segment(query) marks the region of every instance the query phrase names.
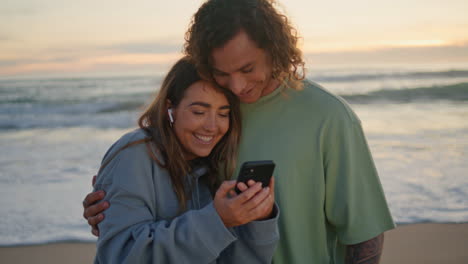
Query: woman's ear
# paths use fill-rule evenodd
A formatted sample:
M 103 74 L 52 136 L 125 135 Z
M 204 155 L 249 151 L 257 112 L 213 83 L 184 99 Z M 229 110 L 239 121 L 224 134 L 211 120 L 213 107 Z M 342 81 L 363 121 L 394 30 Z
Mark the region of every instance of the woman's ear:
M 170 100 L 168 99 L 166 99 L 166 109 L 172 108 L 172 104 Z
M 168 111 L 167 109 L 170 124 L 172 127 L 172 125 L 174 122 L 173 114 L 173 110 L 172 108 L 168 108 Z
M 167 99 L 166 104 L 168 117 L 171 128 L 174 122 L 173 112 L 172 105 L 169 99 Z

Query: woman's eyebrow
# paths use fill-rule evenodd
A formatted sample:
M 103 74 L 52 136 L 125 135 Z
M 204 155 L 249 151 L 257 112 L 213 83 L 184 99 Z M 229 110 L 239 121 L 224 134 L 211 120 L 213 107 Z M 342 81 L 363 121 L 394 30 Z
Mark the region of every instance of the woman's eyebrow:
M 208 103 L 195 101 L 196 102 L 192 102 L 192 103 L 188 105 L 191 106 L 197 105 L 208 108 L 212 106 L 209 104 Z
M 204 102 L 202 102 L 196 101 L 189 104 L 189 106 L 193 106 L 196 105 L 201 106 L 206 108 L 210 108 L 211 106 L 212 105 Z M 229 109 L 231 108 L 230 105 L 226 105 L 219 107 L 219 109 Z

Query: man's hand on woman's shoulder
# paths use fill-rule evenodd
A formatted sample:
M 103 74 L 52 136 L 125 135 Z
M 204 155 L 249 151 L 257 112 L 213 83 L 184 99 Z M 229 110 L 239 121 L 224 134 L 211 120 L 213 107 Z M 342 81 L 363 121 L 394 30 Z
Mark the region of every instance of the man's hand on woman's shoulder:
M 97 192 L 92 192 L 86 195 L 85 199 L 83 201 L 83 207 L 84 209 L 83 216 L 88 222 L 92 229 L 92 234 L 99 237 L 99 230 L 97 225 L 105 218 L 103 213 L 110 205 L 108 201 L 103 201 L 105 195 L 105 191 L 95 191 Z M 93 187 L 96 181 L 96 176 L 94 176 L 92 182 Z

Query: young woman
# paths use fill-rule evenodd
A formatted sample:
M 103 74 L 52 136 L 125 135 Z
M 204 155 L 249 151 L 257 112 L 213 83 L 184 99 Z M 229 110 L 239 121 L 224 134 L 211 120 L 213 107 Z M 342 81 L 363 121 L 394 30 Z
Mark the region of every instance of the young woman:
M 273 180 L 267 188 L 262 188 L 260 183 L 237 184 L 243 192 L 237 196 L 232 190 L 236 181 L 227 181 L 234 169 L 240 133 L 240 113 L 237 98 L 228 91 L 220 88 L 209 82 L 200 79 L 195 67 L 184 57 L 174 65 L 164 80 L 158 95 L 139 120 L 140 128 L 123 136 L 106 153 L 95 184 L 95 190 L 105 190 L 108 201 L 112 204 L 106 212 L 106 217 L 99 225 L 100 235 L 97 245 L 96 263 L 271 263 L 272 256 L 279 237 L 277 227 L 278 210 L 274 205 Z

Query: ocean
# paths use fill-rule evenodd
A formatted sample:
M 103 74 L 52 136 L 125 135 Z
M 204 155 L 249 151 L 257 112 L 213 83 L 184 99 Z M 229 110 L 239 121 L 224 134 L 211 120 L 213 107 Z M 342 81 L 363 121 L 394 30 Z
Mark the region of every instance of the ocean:
M 99 167 L 101 159 L 108 147 L 124 133 L 135 128 L 137 116 L 154 95 L 161 82 L 162 76 L 139 76 L 135 77 L 28 79 L 0 79 L 0 246 L 39 244 L 62 241 L 96 241 L 83 217 L 81 201 L 91 190 L 91 179 Z M 440 222 L 455 223 L 468 221 L 468 69 L 437 68 L 433 69 L 370 68 L 343 68 L 309 71 L 308 77 L 348 101 L 361 119 L 394 220 L 398 223 Z

